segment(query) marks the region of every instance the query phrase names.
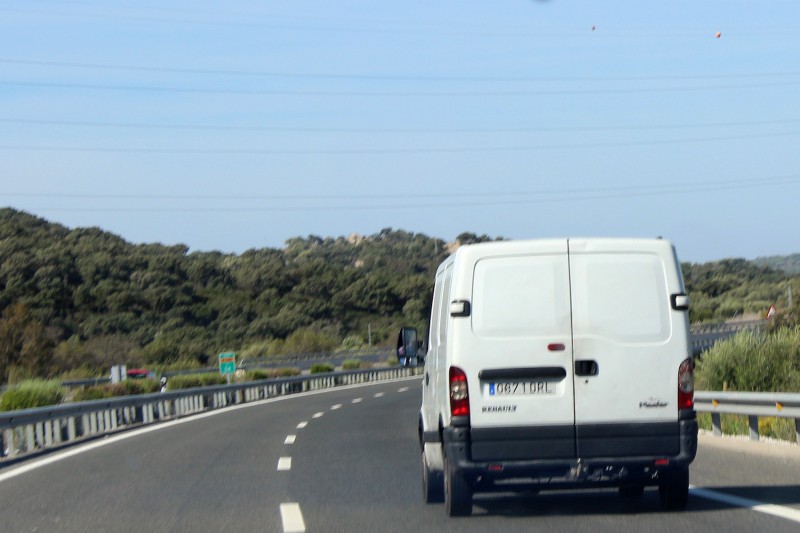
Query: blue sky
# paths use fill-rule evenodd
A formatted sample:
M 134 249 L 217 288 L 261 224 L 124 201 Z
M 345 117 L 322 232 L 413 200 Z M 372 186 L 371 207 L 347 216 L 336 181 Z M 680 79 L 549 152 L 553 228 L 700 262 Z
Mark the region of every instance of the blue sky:
M 463 231 L 517 239 L 566 236 L 663 236 L 672 240 L 685 261 L 800 253 L 800 96 L 800 2 L 788 1 L 612 1 L 458 0 L 383 2 L 359 0 L 225 1 L 0 1 L 0 206 L 15 207 L 70 227 L 97 226 L 133 242 L 184 243 L 192 250 L 240 253 L 251 248 L 280 247 L 293 236 L 373 234 L 388 226 L 450 240 Z

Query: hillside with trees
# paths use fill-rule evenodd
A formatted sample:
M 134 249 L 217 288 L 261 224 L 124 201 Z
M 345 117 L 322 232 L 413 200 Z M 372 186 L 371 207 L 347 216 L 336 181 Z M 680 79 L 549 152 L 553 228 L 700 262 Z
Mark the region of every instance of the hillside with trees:
M 206 365 L 221 351 L 235 351 L 247 357 L 365 347 L 371 339 L 373 345 L 388 345 L 402 324 L 426 328 L 435 269 L 454 247 L 439 238 L 387 228 L 373 235 L 330 238 L 314 236 L 291 238 L 282 249 L 252 249 L 238 255 L 215 252 L 190 252 L 184 245 L 135 244 L 97 228 L 67 228 L 14 209 L 0 209 L 0 381 L 107 371 L 112 364 L 145 365 L 176 363 Z M 788 286 L 794 283 L 796 299 L 800 299 L 800 278 L 740 259 L 683 266 L 692 303 L 692 321 L 728 319 L 741 313 L 765 313 L 771 304 L 785 303 Z M 490 236 L 462 232 L 455 245 L 493 240 Z

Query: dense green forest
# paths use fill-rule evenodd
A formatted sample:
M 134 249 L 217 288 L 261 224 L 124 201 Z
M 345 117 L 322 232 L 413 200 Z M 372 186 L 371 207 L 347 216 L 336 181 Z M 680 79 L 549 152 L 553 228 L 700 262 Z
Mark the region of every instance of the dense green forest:
M 206 364 L 221 351 L 235 351 L 246 356 L 365 347 L 371 339 L 373 345 L 387 345 L 401 325 L 426 326 L 435 269 L 453 248 L 441 239 L 387 228 L 374 235 L 331 238 L 312 236 L 288 240 L 283 249 L 252 249 L 238 255 L 215 252 L 190 252 L 184 245 L 133 244 L 97 228 L 70 229 L 13 209 L 0 209 L 0 381 L 107 370 L 111 364 Z M 692 320 L 724 320 L 747 313 L 765 314 L 771 304 L 785 305 L 788 287 L 793 284 L 795 299 L 800 301 L 800 283 L 787 272 L 739 259 L 683 266 L 692 303 Z M 492 240 L 489 236 L 462 233 L 455 245 Z

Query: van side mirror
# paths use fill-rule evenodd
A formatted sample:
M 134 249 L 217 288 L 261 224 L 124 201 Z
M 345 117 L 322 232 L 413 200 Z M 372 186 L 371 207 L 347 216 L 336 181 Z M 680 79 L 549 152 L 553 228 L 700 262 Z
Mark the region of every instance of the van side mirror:
M 681 311 L 685 311 L 689 309 L 690 301 L 689 296 L 685 294 L 671 294 L 671 305 L 674 310 Z

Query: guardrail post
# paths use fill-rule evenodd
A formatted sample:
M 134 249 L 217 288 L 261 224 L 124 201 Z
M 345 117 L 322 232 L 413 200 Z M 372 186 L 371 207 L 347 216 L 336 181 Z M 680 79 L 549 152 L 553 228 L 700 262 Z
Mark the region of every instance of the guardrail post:
M 721 417 L 720 413 L 711 413 L 712 425 L 713 435 L 718 437 L 722 436 L 721 423 Z
M 67 430 L 68 440 L 71 441 L 75 440 L 77 435 L 76 430 L 76 421 L 75 417 L 69 417 L 67 420 Z
M 52 420 L 44 422 L 44 439 L 43 446 L 51 447 L 54 443 L 54 424 Z
M 55 444 L 61 444 L 63 441 L 63 429 L 64 431 L 63 419 L 55 419 L 52 426 L 53 434 L 53 440 Z
M 30 451 L 35 448 L 34 427 L 31 423 L 26 426 L 25 437 L 25 451 Z
M 794 420 L 795 428 L 795 442 L 796 444 L 800 444 L 800 419 L 796 419 Z
M 17 445 L 16 430 L 13 428 L 3 431 L 4 450 L 3 451 L 5 455 L 9 457 L 13 457 L 17 455 Z
M 754 441 L 758 441 L 759 439 L 758 416 L 748 416 L 749 425 L 749 429 L 750 439 Z

